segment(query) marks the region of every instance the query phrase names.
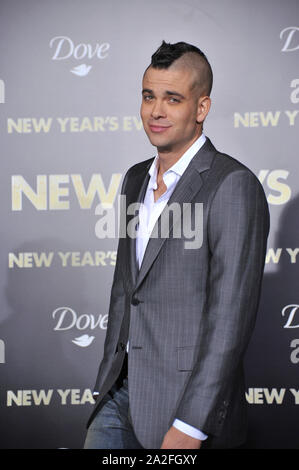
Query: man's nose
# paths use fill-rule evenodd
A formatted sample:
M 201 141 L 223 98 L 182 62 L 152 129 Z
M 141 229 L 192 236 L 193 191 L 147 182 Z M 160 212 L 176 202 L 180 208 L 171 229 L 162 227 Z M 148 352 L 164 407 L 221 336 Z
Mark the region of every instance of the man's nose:
M 154 119 L 157 119 L 161 117 L 166 117 L 166 114 L 164 106 L 162 101 L 160 100 L 156 100 L 153 106 L 151 114 Z

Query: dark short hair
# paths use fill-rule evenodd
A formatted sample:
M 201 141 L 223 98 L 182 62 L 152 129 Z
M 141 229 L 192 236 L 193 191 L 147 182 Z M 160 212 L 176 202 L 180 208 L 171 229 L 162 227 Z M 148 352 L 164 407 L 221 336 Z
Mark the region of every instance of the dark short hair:
M 200 58 L 204 68 L 205 90 L 209 96 L 211 91 L 213 82 L 213 74 L 211 66 L 205 54 L 197 47 L 193 45 L 189 44 L 185 42 L 178 42 L 173 44 L 167 43 L 163 40 L 161 45 L 154 53 L 151 58 L 151 62 L 150 66 L 154 68 L 161 69 L 166 69 L 170 67 L 177 59 L 181 58 L 184 54 L 189 53 L 193 53 L 197 54 Z

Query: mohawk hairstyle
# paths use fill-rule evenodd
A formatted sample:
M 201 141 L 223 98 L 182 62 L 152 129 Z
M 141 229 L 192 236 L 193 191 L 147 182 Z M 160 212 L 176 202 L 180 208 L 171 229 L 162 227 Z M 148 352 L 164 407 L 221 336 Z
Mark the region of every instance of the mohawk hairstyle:
M 209 62 L 205 54 L 200 49 L 193 45 L 183 42 L 178 42 L 174 44 L 167 43 L 163 40 L 161 45 L 151 57 L 151 62 L 150 66 L 157 69 L 168 69 L 174 62 L 185 54 L 190 53 L 188 56 L 195 59 L 193 65 L 191 60 L 190 65 L 201 72 L 204 84 L 205 92 L 210 96 L 213 82 L 213 73 Z

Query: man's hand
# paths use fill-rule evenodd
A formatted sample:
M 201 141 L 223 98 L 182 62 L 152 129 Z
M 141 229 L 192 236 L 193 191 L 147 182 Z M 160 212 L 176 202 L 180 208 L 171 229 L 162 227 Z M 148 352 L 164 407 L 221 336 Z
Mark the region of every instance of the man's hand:
M 202 441 L 194 438 L 188 435 L 172 426 L 165 435 L 162 444 L 161 449 L 200 449 Z

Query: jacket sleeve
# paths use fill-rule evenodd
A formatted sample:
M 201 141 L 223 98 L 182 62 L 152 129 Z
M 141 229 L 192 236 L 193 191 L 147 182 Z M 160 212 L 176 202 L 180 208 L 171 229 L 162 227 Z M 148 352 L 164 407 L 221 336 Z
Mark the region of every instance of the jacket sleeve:
M 121 249 L 121 245 L 124 239 L 120 239 L 118 243 L 116 262 L 111 290 L 109 308 L 107 328 L 104 345 L 104 351 L 102 360 L 100 364 L 94 389 L 94 393 L 98 393 L 108 374 L 110 369 L 109 366 L 113 358 L 117 344 L 121 322 L 125 309 L 125 294 L 123 282 L 123 275 L 120 263 L 119 256 Z M 120 194 L 125 194 L 125 188 L 126 188 L 128 172 L 127 172 L 124 178 Z
M 211 204 L 208 219 L 208 241 L 210 249 L 210 260 L 207 297 L 202 319 L 202 327 L 199 341 L 200 347 L 196 362 L 177 407 L 174 417 L 198 428 L 208 434 L 219 435 L 224 421 L 219 419 L 219 412 L 223 417 L 230 401 L 236 376 L 240 372 L 243 356 L 254 327 L 263 273 L 267 238 L 269 230 L 269 211 L 263 188 L 255 175 L 248 170 L 239 169 L 227 175 L 218 188 Z

